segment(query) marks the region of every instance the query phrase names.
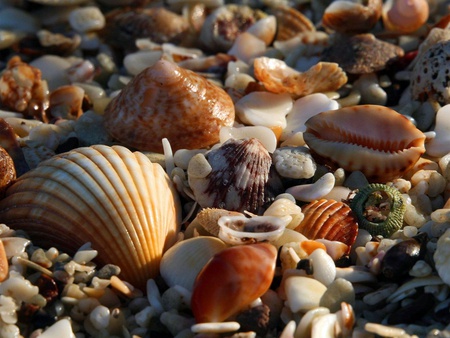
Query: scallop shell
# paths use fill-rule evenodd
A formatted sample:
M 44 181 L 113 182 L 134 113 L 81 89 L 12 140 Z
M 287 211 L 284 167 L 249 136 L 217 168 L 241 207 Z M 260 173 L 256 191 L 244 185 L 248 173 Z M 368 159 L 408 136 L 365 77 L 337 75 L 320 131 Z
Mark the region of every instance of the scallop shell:
M 268 12 L 276 17 L 277 21 L 277 31 L 276 35 L 275 40 L 279 41 L 283 41 L 288 40 L 292 38 L 301 33 L 314 31 L 316 30 L 313 22 L 301 12 L 292 7 L 286 6 L 278 6 L 276 7 L 270 8 Z
M 161 141 L 164 137 L 169 140 L 173 150 L 205 148 L 218 142 L 221 126 L 231 126 L 234 121 L 235 114 L 233 102 L 225 91 L 194 72 L 184 69 L 168 61 L 160 60 L 152 66 L 139 73 L 110 103 L 105 110 L 105 127 L 112 136 L 123 144 L 137 149 L 158 152 L 163 152 Z
M 25 230 L 37 246 L 54 246 L 70 254 L 75 253 L 85 242 L 91 242 L 92 247 L 98 251 L 97 263 L 102 264 L 111 263 L 121 266 L 122 278 L 139 287 L 144 287 L 147 280 L 158 275 L 162 253 L 175 243 L 181 222 L 181 209 L 178 196 L 163 168 L 158 164 L 153 164 L 143 153 L 133 152 L 122 146 L 97 146 L 78 148 L 69 152 L 57 155 L 43 162 L 36 168 L 21 176 L 6 192 L 6 196 L 0 203 L 0 219 L 11 228 Z
M 348 252 L 355 241 L 358 233 L 358 225 L 357 220 L 351 209 L 347 204 L 333 200 L 322 199 L 313 201 L 302 208 L 304 219 L 294 230 L 299 232 L 310 239 L 326 239 L 332 241 L 337 241 L 345 243 L 348 247 Z
M 293 98 L 297 98 L 318 92 L 324 92 L 337 90 L 345 84 L 348 80 L 345 72 L 341 69 L 337 63 L 321 62 L 314 65 L 304 72 L 300 72 L 290 67 L 282 60 L 266 57 L 259 57 L 254 60 L 254 71 L 256 79 L 260 81 L 268 91 L 275 93 L 289 93 Z
M 230 139 L 217 148 L 205 154 L 196 154 L 188 164 L 188 182 L 199 205 L 204 208 L 219 208 L 241 212 L 246 211 L 257 213 L 265 208 L 267 203 L 271 202 L 279 193 L 283 192 L 281 185 L 276 184 L 275 178 L 271 179 L 271 174 L 276 175 L 272 169 L 272 158 L 260 141 L 254 138 L 237 140 Z
M 306 123 L 307 129 L 304 134 L 304 139 L 317 161 L 321 162 L 350 171 L 362 171 L 370 182 L 386 182 L 399 177 L 413 167 L 416 162 L 425 151 L 424 143 L 425 135 L 412 124 L 406 117 L 387 107 L 375 105 L 361 105 L 323 112 L 310 118 Z
M 272 282 L 275 271 L 275 266 L 277 255 L 277 250 L 273 245 L 266 243 L 260 243 L 246 245 L 234 246 L 221 251 L 212 258 L 200 272 L 195 282 L 192 296 L 191 307 L 197 323 L 208 322 L 221 322 L 243 310 L 268 290 Z

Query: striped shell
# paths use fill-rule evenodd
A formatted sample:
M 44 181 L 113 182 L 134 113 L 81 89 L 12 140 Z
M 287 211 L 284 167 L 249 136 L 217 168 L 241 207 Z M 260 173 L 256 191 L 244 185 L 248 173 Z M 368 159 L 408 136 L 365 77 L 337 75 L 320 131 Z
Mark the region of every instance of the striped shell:
M 97 145 L 90 147 L 79 148 L 56 156 L 43 162 L 36 168 L 21 176 L 6 192 L 6 196 L 0 203 L 0 219 L 11 228 L 25 230 L 35 244 L 45 247 L 53 246 L 72 254 L 87 242 L 91 242 L 93 249 L 98 250 L 97 262 L 101 264 L 110 263 L 119 265 L 122 271 L 121 277 L 138 287 L 145 287 L 147 279 L 158 276 L 161 256 L 176 240 L 181 220 L 181 210 L 178 197 L 167 175 L 161 166 L 153 163 L 142 153 L 129 151 L 126 147 Z
M 304 134 L 304 139 L 316 160 L 320 161 L 335 167 L 340 167 L 349 171 L 362 171 L 371 182 L 386 182 L 401 176 L 413 166 L 425 151 L 424 143 L 425 135 L 410 122 L 406 117 L 387 107 L 374 105 L 361 105 L 323 112 L 310 118 L 305 124 L 307 128 Z
M 225 91 L 194 72 L 182 68 L 168 61 L 161 60 L 140 73 L 110 102 L 105 111 L 105 126 L 109 133 L 122 144 L 138 149 L 159 152 L 163 151 L 161 141 L 164 137 L 169 140 L 173 150 L 205 148 L 218 142 L 220 127 L 225 126 L 231 126 L 234 121 L 235 114 L 233 102 Z
M 357 220 L 351 209 L 347 204 L 333 200 L 322 199 L 313 201 L 302 208 L 304 219 L 294 230 L 299 232 L 310 239 L 326 239 L 332 241 L 338 241 L 347 244 L 349 251 L 356 238 L 358 231 L 358 225 Z

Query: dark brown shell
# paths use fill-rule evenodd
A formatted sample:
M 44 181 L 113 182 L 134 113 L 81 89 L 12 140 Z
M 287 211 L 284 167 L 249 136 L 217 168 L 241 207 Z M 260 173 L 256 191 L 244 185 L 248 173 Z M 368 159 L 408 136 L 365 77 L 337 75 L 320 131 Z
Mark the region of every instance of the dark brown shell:
M 301 233 L 310 239 L 324 239 L 342 242 L 349 246 L 349 250 L 355 241 L 358 233 L 358 225 L 357 220 L 351 209 L 347 204 L 333 200 L 322 199 L 313 201 L 301 209 L 304 215 L 302 222 L 293 230 Z
M 370 33 L 360 34 L 351 36 L 343 35 L 337 35 L 331 46 L 324 50 L 322 57 L 322 61 L 333 62 L 338 63 L 341 68 L 346 72 L 352 74 L 364 74 L 379 71 L 383 69 L 390 63 L 403 56 L 404 52 L 402 48 L 393 44 L 377 39 L 374 35 Z

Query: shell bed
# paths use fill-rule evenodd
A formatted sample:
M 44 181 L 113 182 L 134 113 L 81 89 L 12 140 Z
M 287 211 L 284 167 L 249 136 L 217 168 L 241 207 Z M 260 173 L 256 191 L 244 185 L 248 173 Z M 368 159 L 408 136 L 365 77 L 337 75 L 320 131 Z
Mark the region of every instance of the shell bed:
M 92 337 L 260 338 L 376 338 L 442 338 L 450 336 L 450 0 L 396 0 L 340 1 L 251 0 L 0 0 L 0 338 Z

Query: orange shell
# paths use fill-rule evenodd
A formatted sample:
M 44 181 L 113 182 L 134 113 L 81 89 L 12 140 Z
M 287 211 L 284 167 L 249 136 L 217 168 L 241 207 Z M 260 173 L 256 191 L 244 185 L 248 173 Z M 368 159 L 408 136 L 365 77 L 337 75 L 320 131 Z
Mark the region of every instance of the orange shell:
M 105 126 L 111 136 L 125 145 L 143 151 L 163 152 L 161 141 L 164 137 L 169 140 L 173 150 L 204 148 L 219 142 L 219 132 L 222 126 L 232 126 L 235 116 L 234 105 L 230 97 L 225 91 L 199 75 L 189 70 L 184 69 L 169 61 L 159 60 L 156 64 L 146 69 L 136 76 L 106 108 L 105 113 Z
M 305 124 L 307 128 L 303 136 L 305 141 L 318 161 L 336 167 L 340 167 L 349 171 L 362 171 L 370 182 L 385 182 L 400 177 L 414 165 L 425 151 L 425 135 L 410 122 L 406 117 L 387 107 L 375 105 L 361 105 L 323 112 L 310 118 Z
M 417 30 L 425 24 L 429 17 L 429 3 L 425 0 L 387 0 L 383 6 L 382 19 L 385 26 L 388 30 L 400 33 L 411 33 Z
M 334 200 L 321 199 L 313 201 L 302 208 L 304 219 L 294 230 L 299 232 L 310 239 L 326 239 L 332 241 L 338 241 L 346 244 L 349 250 L 355 241 L 358 233 L 358 225 L 357 220 L 349 206 L 342 202 L 338 202 Z
M 195 282 L 191 302 L 191 306 L 197 323 L 208 322 L 221 322 L 244 309 L 268 290 L 274 277 L 277 251 L 273 245 L 265 243 L 234 246 L 223 250 L 216 254 L 199 273 Z

